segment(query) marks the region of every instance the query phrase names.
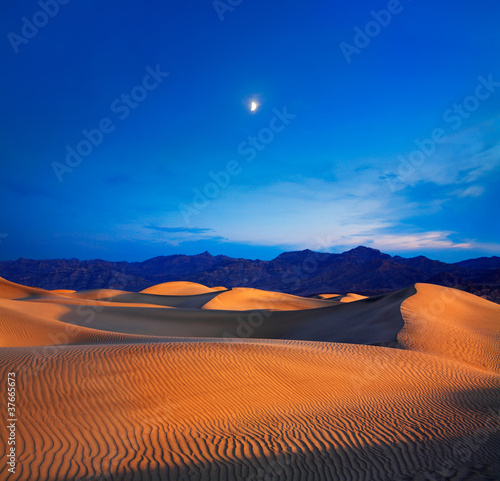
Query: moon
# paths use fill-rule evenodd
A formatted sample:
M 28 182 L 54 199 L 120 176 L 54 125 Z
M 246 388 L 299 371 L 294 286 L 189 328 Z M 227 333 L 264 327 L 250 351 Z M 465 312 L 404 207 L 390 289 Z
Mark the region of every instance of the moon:
M 254 112 L 255 111 L 256 111 L 258 107 L 258 103 L 254 101 L 251 101 L 250 107 L 250 111 Z

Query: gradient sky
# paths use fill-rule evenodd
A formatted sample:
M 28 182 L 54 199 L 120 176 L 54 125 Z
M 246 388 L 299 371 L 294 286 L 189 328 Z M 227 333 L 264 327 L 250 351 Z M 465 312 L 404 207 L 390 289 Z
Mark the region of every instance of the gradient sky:
M 2 6 L 0 54 L 2 59 L 0 149 L 1 166 L 0 258 L 102 258 L 110 260 L 142 260 L 156 255 L 210 253 L 268 260 L 286 250 L 310 249 L 339 252 L 361 244 L 403 256 L 425 255 L 447 261 L 500 254 L 498 211 L 500 204 L 500 3 L 495 0 L 472 1 L 454 0 L 327 1 L 257 0 L 113 1 L 109 2 L 65 0 L 64 5 L 46 1 L 52 16 L 42 14 L 44 1 L 9 2 Z M 93 132 L 94 145 L 86 142 L 85 133 L 101 127 L 104 133 Z M 256 112 L 248 111 L 251 99 L 261 104 Z M 89 155 L 66 157 L 72 149 Z

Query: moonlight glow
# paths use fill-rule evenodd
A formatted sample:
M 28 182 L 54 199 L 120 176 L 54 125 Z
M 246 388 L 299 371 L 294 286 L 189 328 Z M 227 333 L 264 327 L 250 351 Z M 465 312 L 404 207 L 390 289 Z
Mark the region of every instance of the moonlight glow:
M 250 105 L 250 109 L 252 112 L 256 111 L 258 107 L 258 103 L 254 101 L 252 101 Z

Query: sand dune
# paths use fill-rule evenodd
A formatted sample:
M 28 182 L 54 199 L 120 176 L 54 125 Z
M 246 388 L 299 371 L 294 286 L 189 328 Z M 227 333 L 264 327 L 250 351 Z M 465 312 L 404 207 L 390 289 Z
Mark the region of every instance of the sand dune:
M 131 292 L 121 290 L 113 289 L 95 289 L 91 290 L 77 292 L 69 295 L 74 298 L 83 299 L 99 300 L 103 299 L 108 300 L 123 295 L 127 295 Z
M 255 310 L 264 309 L 274 311 L 286 311 L 308 309 L 331 306 L 336 302 L 323 300 L 306 298 L 282 293 L 266 291 L 250 288 L 235 288 L 221 293 L 203 306 L 203 309 L 228 310 L 240 311 L 247 310 Z
M 35 296 L 56 297 L 62 294 L 51 291 L 48 291 L 43 289 L 25 286 L 12 282 L 0 277 L 0 299 L 16 299 L 25 298 L 31 296 Z
M 215 290 L 200 294 L 186 295 L 171 295 L 151 294 L 143 292 L 138 293 L 125 291 L 105 289 L 87 291 L 68 295 L 76 299 L 97 300 L 104 300 L 108 302 L 140 304 L 149 304 L 161 306 L 184 308 L 199 309 L 213 298 L 223 291 Z
M 29 298 L 25 299 L 25 302 L 34 303 L 56 304 L 63 305 L 92 306 L 126 307 L 141 307 L 164 308 L 171 308 L 171 306 L 144 303 L 124 302 L 102 300 L 87 299 L 83 300 L 76 298 Z
M 177 281 L 173 282 L 168 282 L 152 286 L 140 292 L 148 294 L 170 295 L 175 296 L 204 294 L 210 292 L 226 290 L 224 287 L 220 287 L 210 288 L 198 283 L 181 281 Z
M 17 373 L 16 473 L 9 474 L 5 462 L 0 467 L 0 479 L 19 480 L 226 480 L 494 480 L 500 478 L 500 348 L 500 307 L 464 292 L 423 284 L 382 296 L 341 303 L 311 299 L 329 306 L 304 309 L 305 301 L 294 296 L 237 289 L 190 294 L 180 290 L 174 295 L 118 292 L 56 293 L 1 282 L 0 293 L 0 376 L 5 386 L 8 371 Z M 2 436 L 0 454 L 5 459 L 8 446 Z M 294 311 L 272 308 L 274 301 L 280 308 L 295 305 Z
M 340 302 L 351 302 L 367 298 L 367 296 L 360 295 L 355 293 L 348 293 L 340 299 Z
M 417 294 L 404 301 L 401 308 L 405 323 L 403 330 L 399 334 L 398 339 L 402 345 L 409 349 L 425 352 L 456 360 L 480 368 L 500 373 L 500 306 L 496 304 L 468 293 L 449 288 L 425 284 L 416 284 Z
M 33 346 L 49 346 L 67 344 L 76 344 L 115 343 L 128 341 L 127 335 L 120 334 L 84 327 L 69 325 L 52 318 L 56 316 L 63 316 L 67 310 L 65 306 L 56 304 L 52 305 L 47 304 L 27 306 L 19 306 L 19 301 L 10 301 L 2 300 L 0 307 L 0 347 Z M 88 312 L 82 311 L 82 318 Z
M 344 295 L 336 294 L 320 294 L 316 297 L 318 297 L 321 299 L 327 299 L 331 301 L 336 301 L 344 303 L 349 302 L 353 302 L 358 300 L 365 299 L 368 297 L 354 293 L 348 293 Z
M 328 294 L 324 293 L 326 294 L 319 294 L 317 297 L 321 299 L 331 299 L 333 298 L 344 297 L 340 294 Z
M 149 336 L 203 337 L 281 339 L 346 342 L 360 344 L 396 345 L 398 332 L 404 327 L 400 309 L 401 302 L 416 291 L 412 288 L 382 296 L 363 300 L 355 303 L 333 305 L 321 308 L 291 311 L 275 311 L 259 310 L 241 311 L 200 309 L 214 294 L 206 294 L 190 296 L 159 296 L 144 294 L 123 294 L 115 297 L 115 302 L 108 302 L 94 305 L 87 299 L 80 304 L 58 300 L 57 303 L 41 303 L 40 299 L 24 301 L 17 308 L 25 313 L 38 312 L 43 307 L 48 316 L 68 324 L 115 332 Z M 153 306 L 155 302 L 183 306 L 175 309 L 166 309 L 140 306 L 140 300 Z M 114 303 L 119 300 L 129 299 L 130 303 Z
M 9 479 L 106 479 L 265 479 L 266 473 L 277 479 L 403 479 L 439 473 L 452 473 L 461 480 L 475 470 L 495 479 L 499 437 L 493 407 L 498 399 L 498 377 L 458 363 L 417 353 L 363 346 L 286 342 L 270 344 L 202 341 L 96 346 L 62 347 L 48 352 L 34 376 L 29 374 L 35 355 L 26 349 L 11 348 L 1 351 L 2 378 L 15 367 L 20 387 L 19 407 L 24 421 L 18 424 L 18 473 Z

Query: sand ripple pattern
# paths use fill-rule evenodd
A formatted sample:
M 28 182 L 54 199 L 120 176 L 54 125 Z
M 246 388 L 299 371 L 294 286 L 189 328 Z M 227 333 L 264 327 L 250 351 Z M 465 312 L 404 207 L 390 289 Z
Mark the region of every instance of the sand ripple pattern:
M 29 348 L 3 348 L 0 360 L 1 377 L 11 370 L 17 371 L 20 419 L 18 426 L 18 470 L 8 480 L 221 480 L 334 480 L 420 479 L 427 473 L 455 473 L 462 480 L 468 473 L 484 471 L 484 479 L 494 479 L 498 452 L 499 376 L 458 363 L 418 353 L 380 347 L 289 341 L 182 341 L 91 346 L 61 346 L 46 354 L 42 368 L 32 370 L 37 361 Z M 5 456 L 6 445 L 2 444 L 0 455 Z M 0 479 L 7 479 L 4 465 Z
M 430 353 L 462 362 L 475 367 L 500 373 L 500 306 L 494 303 L 468 293 L 449 288 L 427 284 L 416 284 L 417 294 L 406 299 L 401 306 L 401 310 L 404 320 L 404 328 L 398 335 L 398 340 L 405 348 Z

